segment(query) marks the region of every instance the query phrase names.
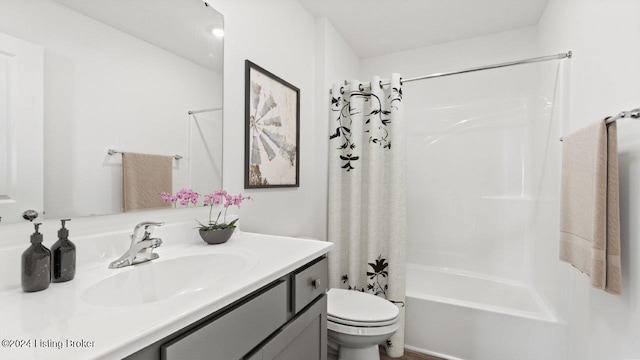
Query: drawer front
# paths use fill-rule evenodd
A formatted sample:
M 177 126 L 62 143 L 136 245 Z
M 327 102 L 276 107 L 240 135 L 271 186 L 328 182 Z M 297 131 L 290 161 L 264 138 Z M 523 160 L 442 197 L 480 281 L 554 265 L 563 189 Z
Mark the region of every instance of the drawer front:
M 281 281 L 275 286 L 266 291 L 244 304 L 206 325 L 186 334 L 162 347 L 163 359 L 171 360 L 230 359 L 238 359 L 245 355 L 257 344 L 264 340 L 287 321 L 287 282 Z
M 293 294 L 293 305 L 294 313 L 297 313 L 319 296 L 326 292 L 328 283 L 328 271 L 327 258 L 325 257 L 310 266 L 295 272 L 294 274 L 293 287 L 294 285 Z
M 256 359 L 263 360 L 327 360 L 326 319 L 326 295 L 321 295 L 322 297 L 317 300 L 305 312 L 298 315 L 289 323 L 279 331 L 277 335 L 268 342 L 262 349 L 262 357 Z

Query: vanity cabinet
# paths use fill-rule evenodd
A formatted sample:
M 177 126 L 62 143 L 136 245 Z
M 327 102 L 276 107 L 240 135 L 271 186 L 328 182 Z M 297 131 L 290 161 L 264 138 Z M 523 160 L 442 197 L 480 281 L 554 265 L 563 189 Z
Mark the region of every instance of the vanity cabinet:
M 328 278 L 327 259 L 323 256 L 259 289 L 228 306 L 125 358 L 131 360 L 240 360 L 327 360 L 326 299 L 326 287 Z

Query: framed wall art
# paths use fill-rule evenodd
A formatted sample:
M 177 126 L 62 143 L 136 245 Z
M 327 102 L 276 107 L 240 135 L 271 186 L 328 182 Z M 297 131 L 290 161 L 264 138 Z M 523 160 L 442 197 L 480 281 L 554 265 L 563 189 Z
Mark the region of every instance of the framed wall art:
M 245 64 L 245 188 L 299 187 L 299 158 L 300 90 L 296 87 L 246 59 Z

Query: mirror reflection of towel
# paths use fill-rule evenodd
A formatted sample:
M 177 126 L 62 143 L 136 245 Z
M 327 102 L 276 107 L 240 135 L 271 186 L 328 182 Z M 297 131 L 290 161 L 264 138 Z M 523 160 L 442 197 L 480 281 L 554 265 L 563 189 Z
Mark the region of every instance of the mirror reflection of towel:
M 570 263 L 590 277 L 592 286 L 613 294 L 621 294 L 620 228 L 619 221 L 619 196 L 616 122 L 607 126 L 603 120 L 598 123 L 572 133 L 563 139 L 563 146 L 560 222 L 560 259 Z
M 163 201 L 160 195 L 163 192 L 172 193 L 172 174 L 173 156 L 167 156 L 131 153 L 122 153 L 123 179 L 123 208 L 125 212 L 137 210 L 148 209 L 166 208 L 171 206 L 171 204 Z

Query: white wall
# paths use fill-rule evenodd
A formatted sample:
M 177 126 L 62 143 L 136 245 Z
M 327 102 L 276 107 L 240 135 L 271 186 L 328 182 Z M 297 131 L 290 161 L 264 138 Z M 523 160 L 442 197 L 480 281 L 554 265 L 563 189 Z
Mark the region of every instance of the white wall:
M 310 206 L 313 190 L 314 167 L 312 163 L 315 109 L 315 21 L 296 0 L 258 1 L 211 0 L 210 5 L 223 14 L 225 23 L 224 86 L 224 187 L 232 192 L 250 194 L 254 201 L 243 204 L 240 214 L 243 230 L 273 234 L 310 236 L 313 222 L 313 212 Z M 244 190 L 245 82 L 245 62 L 246 58 L 292 84 L 300 89 L 300 188 Z
M 327 101 L 318 98 L 316 91 L 327 92 L 324 76 L 339 76 L 335 69 L 341 69 L 342 59 L 333 56 L 331 50 L 345 47 L 341 38 L 328 24 L 316 21 L 297 0 L 276 0 L 267 2 L 256 0 L 239 1 L 225 0 L 210 0 L 210 4 L 225 16 L 224 156 L 224 187 L 233 192 L 241 192 L 252 195 L 254 201 L 242 206 L 240 213 L 243 230 L 274 234 L 325 238 L 326 198 L 326 140 L 328 132 L 325 118 L 321 119 Z M 300 188 L 261 189 L 244 190 L 244 133 L 245 129 L 244 106 L 245 89 L 244 84 L 246 58 L 289 82 L 300 89 L 301 104 L 300 123 Z M 345 66 L 354 68 L 353 53 L 345 57 L 352 60 Z
M 122 185 L 121 155 L 107 156 L 107 149 L 112 148 L 123 151 L 185 156 L 185 160 L 174 164 L 174 188 L 187 187 L 188 110 L 220 106 L 221 92 L 219 75 L 193 63 L 105 25 L 49 0 L 35 1 L 5 0 L 0 13 L 0 31 L 42 46 L 45 51 L 45 89 L 44 144 L 45 210 L 48 217 L 57 218 L 116 213 L 121 211 Z
M 527 231 L 532 226 L 529 222 L 532 201 L 530 165 L 531 161 L 530 136 L 532 123 L 527 114 L 537 90 L 536 67 L 513 67 L 436 79 L 404 83 L 404 99 L 407 131 L 408 223 L 408 262 L 475 272 L 504 279 L 529 282 L 532 275 L 528 251 L 532 240 Z M 360 79 L 365 80 L 376 74 L 388 78 L 391 72 L 398 72 L 405 78 L 527 58 L 536 56 L 536 27 L 529 27 L 511 31 L 380 56 L 363 60 Z
M 551 0 L 539 24 L 540 52 L 546 53 L 573 50 L 575 56 L 571 61 L 570 131 L 575 130 L 620 111 L 640 107 L 640 45 L 638 47 L 640 2 L 631 0 Z M 640 359 L 640 242 L 640 221 L 640 155 L 640 123 L 632 120 L 621 120 L 618 124 L 621 214 L 622 267 L 623 295 L 614 296 L 590 287 L 588 278 L 566 264 L 562 264 L 570 272 L 565 294 L 568 298 L 567 319 L 569 327 L 569 360 Z

